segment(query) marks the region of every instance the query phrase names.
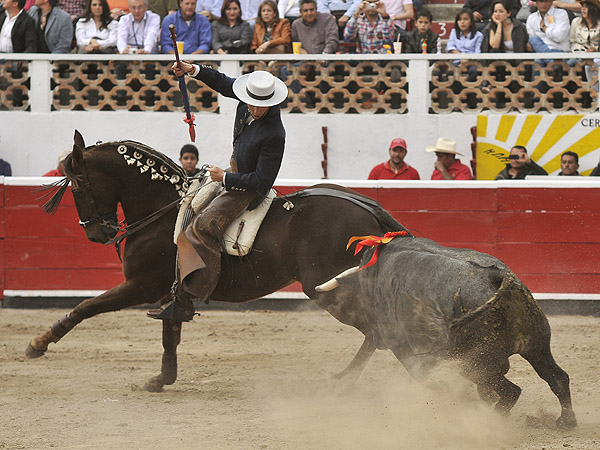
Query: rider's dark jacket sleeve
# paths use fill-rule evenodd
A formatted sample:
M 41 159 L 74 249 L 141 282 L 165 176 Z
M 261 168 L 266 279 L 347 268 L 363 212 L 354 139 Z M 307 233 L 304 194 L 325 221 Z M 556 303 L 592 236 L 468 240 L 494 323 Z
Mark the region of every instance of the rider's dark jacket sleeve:
M 265 195 L 274 183 L 281 165 L 285 143 L 285 130 L 281 121 L 280 106 L 270 107 L 266 114 L 258 120 L 253 121 L 248 125 L 249 110 L 246 104 L 240 101 L 237 107 L 233 134 L 234 138 L 232 158 L 237 166 L 237 173 L 227 173 L 225 181 L 226 190 L 231 191 L 239 190 L 240 191 L 253 190 Z M 225 96 L 239 100 L 235 95 L 232 87 L 235 80 L 211 68 L 202 66 L 195 78 L 199 79 L 211 88 Z

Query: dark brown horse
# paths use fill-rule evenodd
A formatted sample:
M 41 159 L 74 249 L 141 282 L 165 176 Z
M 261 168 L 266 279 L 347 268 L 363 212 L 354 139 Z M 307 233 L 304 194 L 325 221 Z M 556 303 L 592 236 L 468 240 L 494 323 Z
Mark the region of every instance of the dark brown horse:
M 327 293 L 318 293 L 313 289 L 343 271 L 358 264 L 360 259 L 344 249 L 351 236 L 377 234 L 405 229 L 374 201 L 340 186 L 320 185 L 321 189 L 308 189 L 284 198 L 275 199 L 256 238 L 252 251 L 245 257 L 223 256 L 220 282 L 209 298 L 229 302 L 243 302 L 264 296 L 297 281 L 301 283 L 304 293 L 342 322 L 354 326 L 365 334 L 365 341 L 356 356 L 342 374 L 355 374 L 360 371 L 375 349 L 364 314 Z M 166 156 L 142 144 L 130 141 L 106 143 L 86 148 L 82 137 L 76 130 L 72 155 L 65 162 L 66 178 L 71 184 L 77 210 L 88 240 L 107 244 L 117 233 L 116 209 L 120 202 L 128 225 L 141 221 L 153 213 L 178 200 L 187 183 L 183 170 Z M 141 304 L 167 301 L 174 278 L 176 249 L 172 239 L 177 210 L 173 208 L 145 228 L 128 236 L 124 246 L 123 259 L 124 282 L 99 296 L 82 302 L 45 332 L 31 341 L 26 353 L 31 358 L 42 356 L 50 343 L 56 343 L 81 321 L 98 314 Z M 180 341 L 182 324 L 166 320 L 163 324 L 163 355 L 161 373 L 147 381 L 145 389 L 160 392 L 165 384 L 173 384 L 177 376 L 176 348 Z M 54 196 L 51 209 L 57 207 L 67 182 Z M 288 210 L 283 205 L 289 200 L 295 206 Z

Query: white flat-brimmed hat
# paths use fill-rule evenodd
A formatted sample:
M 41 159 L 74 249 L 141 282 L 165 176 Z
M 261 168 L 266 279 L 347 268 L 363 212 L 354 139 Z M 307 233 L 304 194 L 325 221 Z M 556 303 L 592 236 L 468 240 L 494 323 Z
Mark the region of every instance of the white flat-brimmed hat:
M 288 89 L 284 82 L 277 78 L 267 71 L 258 70 L 248 74 L 241 76 L 234 81 L 233 90 L 236 96 L 243 102 L 253 106 L 266 107 L 278 105 L 284 101 L 288 95 Z
M 435 146 L 427 146 L 426 149 L 427 152 L 436 152 L 454 154 L 463 156 L 464 155 L 456 151 L 456 143 L 453 139 L 447 138 L 439 138 Z

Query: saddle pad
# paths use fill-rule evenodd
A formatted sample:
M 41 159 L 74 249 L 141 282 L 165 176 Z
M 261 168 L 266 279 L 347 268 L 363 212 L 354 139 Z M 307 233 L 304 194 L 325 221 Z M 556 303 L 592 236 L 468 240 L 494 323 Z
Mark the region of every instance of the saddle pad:
M 251 249 L 261 224 L 269 209 L 273 200 L 276 196 L 275 190 L 271 189 L 260 204 L 254 209 L 250 211 L 246 210 L 232 222 L 232 223 L 226 230 L 223 237 L 227 253 L 233 256 L 243 256 L 249 253 Z M 233 248 L 240 225 L 243 221 L 244 225 L 237 241 L 238 245 L 237 249 Z

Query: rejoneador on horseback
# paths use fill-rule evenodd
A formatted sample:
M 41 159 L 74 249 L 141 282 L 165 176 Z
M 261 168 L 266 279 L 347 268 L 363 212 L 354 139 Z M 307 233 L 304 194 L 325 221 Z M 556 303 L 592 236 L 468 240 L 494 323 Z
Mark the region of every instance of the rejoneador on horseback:
M 218 283 L 221 267 L 221 257 L 223 233 L 239 214 L 248 209 L 252 210 L 262 201 L 272 187 L 278 174 L 283 157 L 286 136 L 279 106 L 288 96 L 287 86 L 267 71 L 256 71 L 233 79 L 209 67 L 180 62 L 173 64 L 172 69 L 178 77 L 188 74 L 200 80 L 223 96 L 238 100 L 233 135 L 233 151 L 230 162 L 230 168 L 226 170 L 212 165 L 208 167 L 208 173 L 212 181 L 221 182 L 225 190 L 218 195 L 195 217 L 187 228 L 177 238 L 179 276 L 180 286 L 175 289 L 175 298 L 157 310 L 148 311 L 148 315 L 155 318 L 179 321 L 190 321 L 194 314 L 193 298 L 206 300 Z

